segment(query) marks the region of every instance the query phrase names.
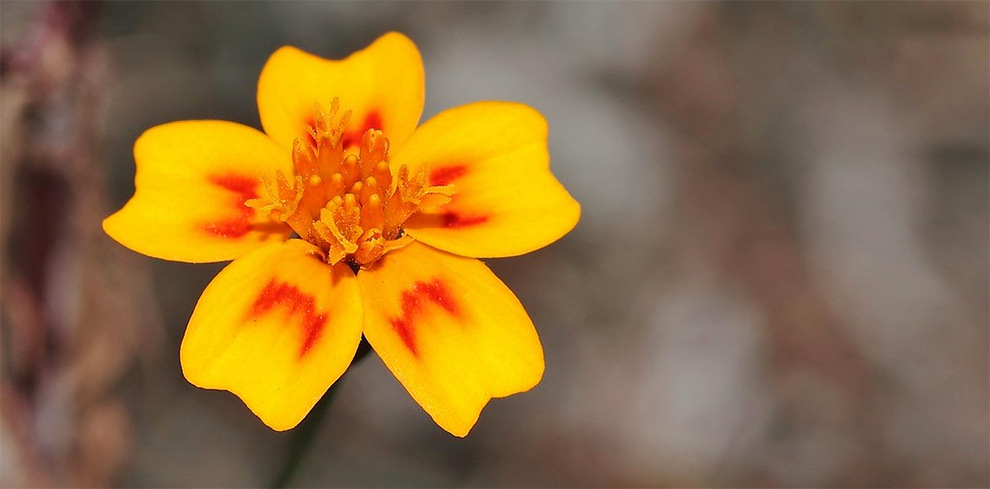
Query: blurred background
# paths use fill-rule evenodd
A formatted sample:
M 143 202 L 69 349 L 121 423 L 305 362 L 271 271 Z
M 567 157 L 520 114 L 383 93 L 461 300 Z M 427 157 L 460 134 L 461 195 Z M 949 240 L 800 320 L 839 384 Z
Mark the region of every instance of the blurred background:
M 458 104 L 490 98 L 525 102 L 548 118 L 553 171 L 584 208 L 575 231 L 539 253 L 489 262 L 531 313 L 544 344 L 548 370 L 532 392 L 491 402 L 465 441 L 446 434 L 416 405 L 374 354 L 353 367 L 341 382 L 313 447 L 290 482 L 296 486 L 988 487 L 990 262 L 990 4 L 983 2 L 824 2 L 820 3 L 558 2 L 269 2 L 2 2 L 0 219 L 2 324 L 0 396 L 0 485 L 19 486 L 248 487 L 268 485 L 282 464 L 294 434 L 269 431 L 231 393 L 198 390 L 183 380 L 177 356 L 186 322 L 201 291 L 222 266 L 162 262 L 128 251 L 104 235 L 99 223 L 133 193 L 132 143 L 152 125 L 183 119 L 225 119 L 260 127 L 255 104 L 256 79 L 268 55 L 286 43 L 331 59 L 346 56 L 390 29 L 407 33 L 422 50 L 427 77 L 425 118 Z

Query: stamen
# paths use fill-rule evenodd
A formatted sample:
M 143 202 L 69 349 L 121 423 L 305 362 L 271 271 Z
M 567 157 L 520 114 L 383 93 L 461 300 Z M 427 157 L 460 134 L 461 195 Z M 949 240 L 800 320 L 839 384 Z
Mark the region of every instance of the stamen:
M 317 105 L 313 122 L 307 129 L 313 142 L 295 140 L 292 151 L 294 174 L 292 181 L 280 172 L 276 172 L 274 180 L 266 176 L 263 180 L 266 197 L 248 200 L 246 204 L 278 221 L 288 223 L 299 236 L 322 249 L 327 261 L 332 264 L 344 261 L 354 267 L 368 267 L 386 253 L 408 245 L 414 239 L 403 233 L 402 224 L 412 215 L 421 211 L 435 211 L 448 203 L 456 190 L 452 185 L 432 186 L 427 184 L 428 171 L 421 169 L 412 177 L 404 164 L 394 176 L 388 162 L 389 140 L 381 130 L 370 129 L 363 134 L 356 152 L 345 154 L 342 142 L 351 113 L 346 111 L 338 117 L 341 105 L 335 97 L 327 110 Z

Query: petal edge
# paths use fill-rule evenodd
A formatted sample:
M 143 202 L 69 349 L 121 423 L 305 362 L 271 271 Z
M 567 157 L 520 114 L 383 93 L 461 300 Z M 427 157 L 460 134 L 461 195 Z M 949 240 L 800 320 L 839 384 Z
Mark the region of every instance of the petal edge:
M 420 126 L 403 146 L 397 149 L 392 160 L 393 167 L 408 165 L 413 172 L 423 167 L 428 168 L 430 183 L 436 185 L 452 184 L 458 189 L 451 203 L 435 214 L 417 214 L 408 221 L 405 228 L 410 235 L 432 246 L 464 256 L 484 258 L 514 256 L 547 246 L 572 230 L 580 218 L 580 206 L 549 170 L 546 121 L 537 111 L 525 105 L 507 102 L 477 102 L 444 111 Z
M 295 427 L 325 392 L 345 371 L 353 358 L 361 338 L 362 311 L 359 291 L 352 272 L 344 264 L 332 268 L 323 261 L 320 251 L 308 243 L 295 239 L 282 243 L 269 245 L 239 258 L 222 270 L 206 288 L 191 317 L 179 351 L 183 373 L 189 382 L 201 388 L 227 390 L 235 394 L 268 426 L 279 431 Z
M 443 428 L 455 436 L 465 437 L 490 399 L 527 391 L 536 385 L 542 377 L 544 366 L 542 347 L 531 320 L 513 293 L 479 260 L 452 255 L 415 242 L 401 250 L 387 255 L 372 269 L 357 274 L 365 306 L 365 336 L 386 365 L 422 408 Z
M 341 60 L 325 59 L 290 46 L 284 46 L 271 55 L 262 70 L 258 83 L 257 100 L 260 118 L 266 133 L 285 147 L 291 148 L 295 139 L 307 140 L 306 124 L 311 124 L 314 114 L 314 105 L 318 103 L 327 107 L 335 97 L 339 98 L 342 110 L 353 110 L 344 139 L 357 143 L 366 128 L 383 129 L 393 144 L 401 144 L 416 127 L 422 111 L 425 94 L 425 78 L 421 57 L 415 45 L 408 37 L 396 32 L 389 32 L 380 37 L 367 47 Z
M 103 221 L 103 229 L 112 238 L 130 249 L 149 256 L 170 260 L 201 263 L 230 260 L 268 242 L 284 240 L 292 230 L 256 214 L 243 203 L 260 192 L 262 176 L 278 171 L 291 171 L 290 156 L 262 133 L 250 127 L 227 121 L 179 121 L 154 127 L 144 132 L 135 142 L 134 153 L 137 170 L 135 177 L 135 193 L 123 207 Z

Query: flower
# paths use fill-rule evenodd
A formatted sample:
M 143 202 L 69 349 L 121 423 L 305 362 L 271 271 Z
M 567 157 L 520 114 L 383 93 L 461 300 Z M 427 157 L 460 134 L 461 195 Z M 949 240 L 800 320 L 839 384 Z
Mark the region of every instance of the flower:
M 417 126 L 424 102 L 424 69 L 416 46 L 403 34 L 389 33 L 344 60 L 326 60 L 286 46 L 272 54 L 259 77 L 257 100 L 264 133 L 243 125 L 221 121 L 179 121 L 147 130 L 135 143 L 136 192 L 123 208 L 103 221 L 104 232 L 128 248 L 153 257 L 186 262 L 232 261 L 207 286 L 193 312 L 179 351 L 183 373 L 197 387 L 232 391 L 269 427 L 282 431 L 296 426 L 351 363 L 363 335 L 394 375 L 436 423 L 455 436 L 466 436 L 489 399 L 527 391 L 540 381 L 544 368 L 542 348 L 530 318 L 512 292 L 478 259 L 519 255 L 546 246 L 573 229 L 581 208 L 549 171 L 546 121 L 533 108 L 511 102 L 477 102 L 448 110 Z

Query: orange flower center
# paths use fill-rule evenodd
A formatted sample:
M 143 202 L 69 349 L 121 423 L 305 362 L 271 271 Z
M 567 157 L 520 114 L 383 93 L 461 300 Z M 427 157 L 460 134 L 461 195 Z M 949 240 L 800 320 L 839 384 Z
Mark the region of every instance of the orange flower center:
M 292 155 L 294 174 L 292 180 L 279 171 L 273 178 L 266 176 L 263 181 L 267 196 L 248 200 L 245 205 L 287 224 L 301 237 L 323 250 L 327 262 L 333 264 L 343 261 L 355 269 L 368 267 L 388 252 L 402 247 L 413 240 L 403 233 L 402 225 L 409 217 L 420 211 L 432 212 L 449 203 L 456 190 L 452 185 L 432 186 L 427 184 L 427 170 L 423 168 L 411 177 L 405 164 L 393 175 L 388 159 L 389 142 L 382 131 L 370 128 L 362 136 L 356 152 L 346 151 L 343 136 L 352 112 L 346 111 L 338 120 L 339 102 L 335 97 L 328 112 L 317 105 L 313 125 L 308 127 L 312 141 L 295 140 Z

